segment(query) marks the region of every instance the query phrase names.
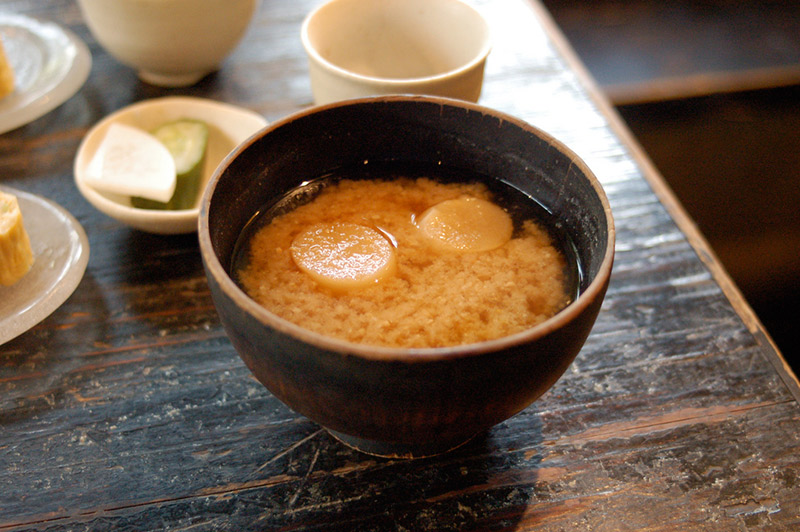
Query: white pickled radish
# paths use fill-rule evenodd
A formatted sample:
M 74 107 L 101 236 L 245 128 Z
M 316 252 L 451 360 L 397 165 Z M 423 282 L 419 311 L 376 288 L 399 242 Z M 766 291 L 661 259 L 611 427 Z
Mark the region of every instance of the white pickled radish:
M 113 122 L 109 127 L 94 156 L 86 168 L 85 182 L 99 191 L 129 196 L 137 196 L 163 202 L 169 201 L 175 191 L 176 183 L 176 168 L 174 159 L 166 147 L 152 135 L 135 127 Z

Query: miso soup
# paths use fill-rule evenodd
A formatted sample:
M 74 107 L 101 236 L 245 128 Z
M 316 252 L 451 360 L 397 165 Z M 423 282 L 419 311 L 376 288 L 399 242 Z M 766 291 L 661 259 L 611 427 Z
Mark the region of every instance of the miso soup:
M 367 164 L 308 181 L 256 215 L 240 236 L 232 267 L 233 277 L 248 295 L 276 315 L 314 332 L 352 342 L 380 346 L 419 348 L 441 347 L 486 341 L 524 331 L 548 319 L 571 302 L 578 292 L 580 269 L 569 238 L 559 232 L 551 215 L 535 200 L 501 181 L 441 168 Z

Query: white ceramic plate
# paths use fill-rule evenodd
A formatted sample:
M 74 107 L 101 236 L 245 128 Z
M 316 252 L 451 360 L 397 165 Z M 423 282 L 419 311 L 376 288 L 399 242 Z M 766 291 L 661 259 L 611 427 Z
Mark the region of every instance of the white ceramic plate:
M 6 55 L 15 75 L 15 90 L 0 100 L 0 134 L 35 120 L 58 106 L 76 93 L 87 79 L 91 66 L 91 55 L 85 44 L 73 33 L 53 23 L 40 21 L 24 16 L 5 13 L 0 13 L 0 30 Z
M 0 286 L 0 345 L 18 336 L 43 320 L 59 307 L 74 291 L 83 277 L 89 259 L 89 245 L 85 231 L 71 214 L 56 203 L 38 196 L 0 185 L 0 190 L 16 196 L 22 213 L 24 226 L 29 236 L 34 256 L 34 263 L 28 273 L 16 283 L 10 286 Z
M 190 97 L 165 97 L 140 102 L 122 109 L 103 119 L 90 130 L 81 142 L 74 163 L 74 174 L 76 185 L 83 196 L 98 210 L 119 221 L 142 231 L 159 234 L 178 234 L 196 231 L 199 212 L 200 194 L 194 208 L 185 210 L 152 210 L 135 208 L 131 206 L 129 197 L 101 192 L 88 185 L 84 180 L 87 167 L 102 141 L 109 126 L 113 123 L 120 123 L 150 131 L 167 121 L 185 118 L 191 118 L 203 121 L 209 125 L 209 140 L 201 186 L 202 190 L 218 165 L 236 146 L 267 125 L 267 121 L 259 114 L 233 105 L 206 99 Z

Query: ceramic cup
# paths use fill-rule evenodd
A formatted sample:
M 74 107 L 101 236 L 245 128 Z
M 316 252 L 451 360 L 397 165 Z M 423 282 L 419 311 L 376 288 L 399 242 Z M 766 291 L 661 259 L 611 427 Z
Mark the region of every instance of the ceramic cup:
M 459 0 L 330 0 L 309 14 L 302 25 L 301 39 L 309 59 L 309 68 L 313 97 L 317 105 L 346 99 L 385 94 L 423 94 L 448 97 L 476 102 L 480 95 L 486 58 L 490 50 L 489 28 L 485 20 L 474 8 Z
M 260 0 L 78 0 L 83 17 L 92 34 L 103 48 L 120 62 L 136 69 L 141 79 L 151 84 L 170 87 L 191 85 L 219 67 L 222 61 L 242 39 Z

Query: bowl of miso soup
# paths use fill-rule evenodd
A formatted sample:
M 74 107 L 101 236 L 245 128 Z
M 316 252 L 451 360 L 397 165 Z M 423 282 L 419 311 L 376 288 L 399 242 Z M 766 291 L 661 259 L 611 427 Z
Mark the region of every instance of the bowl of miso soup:
M 427 96 L 381 96 L 312 107 L 270 125 L 239 146 L 215 171 L 202 201 L 199 222 L 200 248 L 214 303 L 230 341 L 254 376 L 288 407 L 314 421 L 343 443 L 371 455 L 420 458 L 453 450 L 523 410 L 553 386 L 577 356 L 595 322 L 608 285 L 614 254 L 615 228 L 606 195 L 593 173 L 571 150 L 545 132 L 513 116 L 472 103 Z

